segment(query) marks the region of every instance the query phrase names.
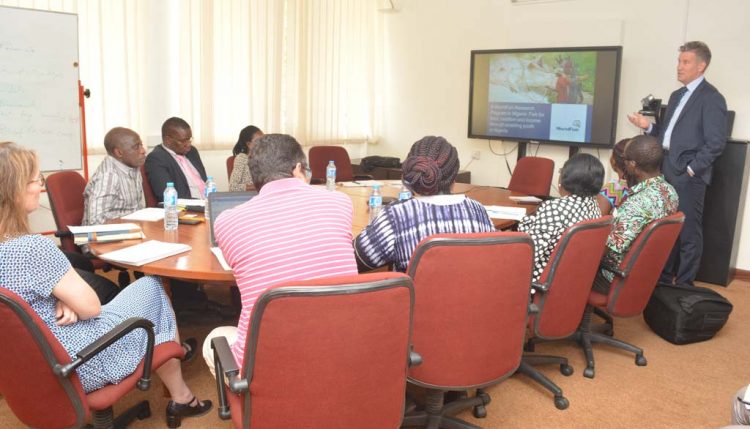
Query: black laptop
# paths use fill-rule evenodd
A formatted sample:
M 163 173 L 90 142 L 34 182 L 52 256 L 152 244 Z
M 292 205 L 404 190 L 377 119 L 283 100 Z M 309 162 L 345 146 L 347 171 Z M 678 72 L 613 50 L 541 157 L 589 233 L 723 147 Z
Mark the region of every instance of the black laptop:
M 214 192 L 209 194 L 207 203 L 209 208 L 210 217 L 209 221 L 210 229 L 210 242 L 212 247 L 216 247 L 217 245 L 214 233 L 214 229 L 215 221 L 222 212 L 227 209 L 232 208 L 250 200 L 252 198 L 258 194 L 254 191 L 250 191 L 248 192 Z

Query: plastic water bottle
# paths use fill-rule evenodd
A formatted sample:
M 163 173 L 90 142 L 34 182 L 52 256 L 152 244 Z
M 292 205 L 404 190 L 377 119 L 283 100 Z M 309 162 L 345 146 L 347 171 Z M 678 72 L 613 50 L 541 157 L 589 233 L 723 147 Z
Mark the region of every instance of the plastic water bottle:
M 369 199 L 369 221 L 371 222 L 377 217 L 380 212 L 382 208 L 382 196 L 380 192 L 380 185 L 373 185 L 371 193 Z
M 402 201 L 406 200 L 411 199 L 412 195 L 409 189 L 403 184 L 402 184 L 400 192 L 398 197 L 399 201 Z
M 209 194 L 216 192 L 217 188 L 216 183 L 212 176 L 208 176 L 205 185 L 205 193 L 204 198 L 205 196 L 204 216 L 207 222 L 209 221 L 210 217 L 210 208 L 208 202 L 209 198 Z
M 165 231 L 176 231 L 178 227 L 178 212 L 177 203 L 178 195 L 173 183 L 174 182 L 167 182 L 166 188 L 163 194 L 164 218 L 164 227 Z
M 326 189 L 330 191 L 335 191 L 336 187 L 336 167 L 334 161 L 330 160 L 326 168 Z

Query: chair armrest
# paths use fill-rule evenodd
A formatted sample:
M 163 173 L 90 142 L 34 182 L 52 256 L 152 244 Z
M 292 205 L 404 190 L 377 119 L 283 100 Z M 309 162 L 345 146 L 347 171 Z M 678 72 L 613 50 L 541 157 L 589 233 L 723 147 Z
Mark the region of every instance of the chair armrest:
M 538 292 L 545 293 L 548 291 L 548 285 L 543 283 L 534 282 L 533 281 L 531 285 L 534 290 Z
M 408 361 L 408 366 L 411 367 L 417 366 L 422 364 L 423 360 L 420 354 L 419 354 L 412 349 L 413 346 L 410 346 Z
M 249 391 L 249 384 L 247 380 L 239 378 L 239 369 L 230 348 L 226 337 L 221 337 L 216 337 L 211 340 L 211 347 L 214 351 L 214 363 L 216 378 L 217 393 L 219 401 L 218 412 L 219 417 L 223 420 L 228 420 L 231 416 L 231 411 L 227 402 L 224 381 L 226 376 L 228 386 L 233 393 L 241 393 Z
M 55 231 L 54 236 L 58 238 L 68 237 L 72 237 L 73 235 L 74 234 L 70 231 Z
M 353 178 L 355 181 L 362 180 L 374 180 L 374 178 L 372 175 L 360 174 L 356 174 L 358 175 L 354 175 Z
M 78 367 L 89 360 L 96 355 L 127 334 L 139 328 L 145 330 L 147 335 L 147 346 L 144 361 L 143 373 L 136 386 L 141 390 L 148 390 L 151 380 L 150 376 L 154 345 L 154 336 L 153 323 L 145 318 L 139 318 L 133 317 L 124 321 L 77 353 L 76 358 L 71 362 L 65 365 L 56 364 L 53 370 L 56 374 L 67 377 Z

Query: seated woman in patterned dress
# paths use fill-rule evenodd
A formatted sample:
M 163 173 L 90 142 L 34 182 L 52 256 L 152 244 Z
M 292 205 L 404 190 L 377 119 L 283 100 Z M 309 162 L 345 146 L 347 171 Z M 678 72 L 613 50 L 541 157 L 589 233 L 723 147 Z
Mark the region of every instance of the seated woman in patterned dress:
M 627 138 L 619 141 L 614 145 L 610 159 L 610 164 L 617 177 L 604 184 L 604 186 L 597 197 L 600 208 L 603 215 L 609 214 L 615 209 L 620 206 L 627 197 L 630 191 L 626 176 L 625 157 L 624 155 L 627 144 L 633 139 Z
M 155 344 L 179 340 L 173 311 L 158 279 L 153 277 L 143 277 L 123 290 L 109 303 L 102 306 L 93 290 L 86 284 L 51 240 L 30 232 L 28 215 L 38 208 L 40 193 L 44 183 L 35 153 L 12 143 L 0 143 L 0 286 L 20 295 L 36 312 L 72 358 L 87 345 L 130 317 L 143 317 L 154 323 Z M 136 330 L 116 342 L 77 369 L 77 374 L 85 391 L 90 392 L 109 384 L 117 383 L 134 372 L 145 353 L 147 335 L 141 330 Z M 178 427 L 182 417 L 197 416 L 207 413 L 212 407 L 211 401 L 198 401 L 183 380 L 179 360 L 172 359 L 156 370 L 172 397 L 166 411 L 169 427 Z
M 546 201 L 542 203 L 535 213 L 526 216 L 520 221 L 518 230 L 529 234 L 534 242 L 534 269 L 532 281 L 537 281 L 545 268 L 552 252 L 564 231 L 575 223 L 600 217 L 601 213 L 597 200 L 597 196 L 602 187 L 604 172 L 604 168 L 601 162 L 594 156 L 587 154 L 579 153 L 568 159 L 561 170 L 559 178 L 559 190 L 561 198 Z
M 376 268 L 393 262 L 394 270 L 404 272 L 415 248 L 420 241 L 434 234 L 447 233 L 469 233 L 494 231 L 494 226 L 482 204 L 463 195 L 451 195 L 451 188 L 455 180 L 459 167 L 459 161 L 456 149 L 442 137 L 427 136 L 414 143 L 402 167 L 402 181 L 413 194 L 414 198 L 393 203 L 383 208 L 380 214 L 357 237 L 354 244 L 356 257 L 361 271 Z
M 264 134 L 258 127 L 250 125 L 242 129 L 233 150 L 233 154 L 235 157 L 233 169 L 230 176 L 229 187 L 229 191 L 238 192 L 255 189 L 254 188 L 248 165 L 248 155 L 251 145 Z

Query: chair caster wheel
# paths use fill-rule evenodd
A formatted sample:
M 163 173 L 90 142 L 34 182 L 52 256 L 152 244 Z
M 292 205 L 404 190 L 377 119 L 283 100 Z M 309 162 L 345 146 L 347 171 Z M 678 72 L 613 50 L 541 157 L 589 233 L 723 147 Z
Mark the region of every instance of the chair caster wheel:
M 647 364 L 647 359 L 642 355 L 637 355 L 635 359 L 635 362 L 637 366 L 646 366 Z
M 138 420 L 143 420 L 148 418 L 151 417 L 151 413 L 150 406 L 148 402 L 146 402 L 142 408 L 138 413 L 136 417 L 137 417 Z
M 565 376 L 569 376 L 573 374 L 574 372 L 574 368 L 571 366 L 567 364 L 561 364 L 560 367 L 560 372 Z
M 560 396 L 554 398 L 554 402 L 557 409 L 562 410 L 566 410 L 569 406 L 569 401 L 564 397 Z
M 483 405 L 478 405 L 473 408 L 473 412 L 472 413 L 475 418 L 485 418 L 487 415 L 486 407 Z
M 588 378 L 593 379 L 595 375 L 595 372 L 593 367 L 587 367 L 584 371 L 583 373 L 584 377 Z

